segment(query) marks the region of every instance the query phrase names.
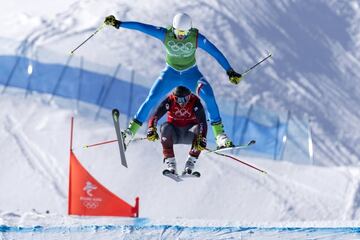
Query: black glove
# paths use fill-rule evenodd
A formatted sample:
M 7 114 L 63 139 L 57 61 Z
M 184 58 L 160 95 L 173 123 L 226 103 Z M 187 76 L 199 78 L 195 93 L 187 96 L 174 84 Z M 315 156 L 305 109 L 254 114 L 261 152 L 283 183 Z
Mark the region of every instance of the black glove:
M 149 127 L 147 131 L 147 140 L 151 141 L 155 141 L 159 139 L 159 135 L 158 135 L 156 127 Z
M 198 136 L 197 137 L 194 142 L 194 149 L 198 150 L 196 151 L 201 151 L 205 149 L 207 145 L 207 141 L 206 138 L 200 135 Z
M 236 72 L 232 69 L 230 69 L 227 72 L 228 77 L 229 75 L 229 81 L 234 84 L 238 84 L 241 80 L 242 79 L 242 75 Z
M 118 29 L 119 29 L 120 25 L 121 25 L 121 21 L 118 20 L 112 15 L 108 16 L 107 16 L 104 21 L 105 24 L 108 25 L 112 26 Z

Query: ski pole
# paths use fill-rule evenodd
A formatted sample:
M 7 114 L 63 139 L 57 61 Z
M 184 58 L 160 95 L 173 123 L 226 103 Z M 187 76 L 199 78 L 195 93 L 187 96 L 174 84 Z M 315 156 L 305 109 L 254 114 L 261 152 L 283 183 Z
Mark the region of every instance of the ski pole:
M 246 70 L 242 73 L 240 74 L 243 76 L 244 76 L 253 69 L 269 58 L 273 55 L 271 54 L 270 52 L 267 56 L 260 61 L 258 62 L 254 65 Z
M 102 30 L 102 29 L 105 25 L 105 23 L 104 23 L 99 27 L 98 27 L 94 33 L 93 33 L 86 39 L 74 49 L 70 52 L 70 55 L 74 54 L 74 52 L 84 44 L 95 35 L 101 30 Z
M 117 140 L 112 140 L 98 143 L 87 145 L 86 145 L 82 148 L 88 148 L 92 147 L 106 144 L 116 142 L 119 140 L 115 139 Z
M 217 152 L 212 152 L 218 155 L 226 157 L 234 160 L 241 163 L 258 171 L 262 173 L 267 174 L 267 172 L 256 167 L 243 161 L 241 161 L 241 160 L 230 155 L 225 154 Z M 211 149 L 205 148 L 207 151 L 211 151 Z
M 86 145 L 82 148 L 88 148 L 97 146 L 111 143 L 119 141 L 116 138 L 115 140 L 111 140 L 98 143 L 87 145 Z M 140 138 L 135 138 L 131 140 L 131 142 L 143 140 L 147 139 L 145 138 L 147 137 L 144 137 Z

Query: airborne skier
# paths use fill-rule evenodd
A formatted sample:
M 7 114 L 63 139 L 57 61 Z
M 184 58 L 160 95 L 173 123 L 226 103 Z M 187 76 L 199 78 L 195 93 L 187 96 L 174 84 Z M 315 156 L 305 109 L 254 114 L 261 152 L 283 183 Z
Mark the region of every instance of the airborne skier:
M 152 108 L 174 88 L 178 86 L 185 86 L 203 99 L 207 107 L 210 120 L 218 148 L 229 147 L 233 146 L 232 142 L 225 133 L 213 91 L 210 85 L 199 70 L 196 64 L 195 52 L 198 47 L 204 50 L 216 59 L 226 72 L 231 83 L 238 84 L 242 78 L 241 74 L 235 72 L 223 54 L 204 36 L 195 28 L 192 27 L 192 21 L 190 16 L 184 13 L 180 13 L 175 15 L 172 26 L 167 28 L 159 27 L 138 22 L 122 21 L 117 20 L 113 15 L 106 17 L 104 23 L 119 29 L 120 27 L 130 29 L 137 30 L 156 38 L 163 42 L 166 49 L 166 66 L 159 77 L 153 85 L 148 96 L 125 131 L 126 135 L 132 138 L 147 118 Z
M 147 138 L 150 142 L 159 139 L 157 131 L 157 122 L 164 116 L 167 111 L 168 115 L 167 121 L 162 124 L 160 130 L 161 134 L 160 138 L 163 149 L 164 162 L 167 164 L 167 169 L 170 173 L 177 174 L 176 163 L 173 146 L 175 144 L 192 144 L 187 161 L 186 161 L 184 170 L 182 174 L 192 174 L 200 176 L 199 172 L 194 171 L 195 164 L 200 154 L 200 152 L 206 148 L 206 143 L 207 125 L 205 112 L 199 98 L 192 94 L 190 90 L 181 86 L 174 89 L 174 90 L 159 106 L 155 112 L 150 118 L 148 125 Z

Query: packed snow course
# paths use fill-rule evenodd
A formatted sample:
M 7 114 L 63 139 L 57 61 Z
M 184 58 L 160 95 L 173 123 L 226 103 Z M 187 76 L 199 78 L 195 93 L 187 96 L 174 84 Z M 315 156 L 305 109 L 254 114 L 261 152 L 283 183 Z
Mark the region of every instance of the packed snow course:
M 218 239 L 222 240 L 235 239 L 261 239 L 265 240 L 286 239 L 300 239 L 304 240 L 329 239 L 336 240 L 359 239 L 360 233 L 360 229 L 355 222 L 321 222 L 295 223 L 270 223 L 247 225 L 249 223 L 216 221 L 192 220 L 179 219 L 173 220 L 169 219 L 165 220 L 158 220 L 154 221 L 146 218 L 131 219 L 97 218 L 96 220 L 90 218 L 64 217 L 49 214 L 43 215 L 35 212 L 21 216 L 14 214 L 6 214 L 2 216 L 8 219 L 26 221 L 28 224 L 32 222 L 38 225 L 28 226 L 25 225 L 19 226 L 0 225 L 0 232 L 2 239 L 85 239 L 93 240 L 102 239 L 130 239 L 134 240 L 147 239 L 169 239 L 198 240 L 202 239 L 207 240 Z M 39 223 L 44 223 L 44 225 L 39 225 Z M 345 227 L 339 227 L 340 224 Z
M 358 167 L 319 167 L 245 157 L 239 157 L 243 160 L 267 171 L 268 175 L 262 174 L 235 161 L 210 154 L 202 153 L 197 165 L 202 174 L 200 179 L 187 179 L 179 184 L 161 175 L 163 167 L 160 143 L 144 142 L 129 146 L 127 153 L 129 169 L 121 166 L 116 145 L 109 144 L 84 150 L 84 145 L 116 138 L 110 119 L 102 118 L 94 121 L 98 107 L 81 103 L 79 110 L 75 111 L 73 101 L 57 97 L 49 104 L 49 95 L 34 93 L 26 98 L 24 90 L 9 88 L 7 92 L 0 97 L 4 111 L 1 112 L 1 143 L 7 146 L 2 156 L 2 165 L 0 177 L 0 210 L 1 235 L 5 239 L 27 239 L 31 236 L 46 239 L 70 238 L 75 239 L 87 236 L 91 239 L 100 239 L 106 236 L 132 237 L 139 240 L 145 235 L 147 239 L 177 239 L 202 239 L 206 236 L 210 239 L 245 239 L 253 236 L 270 239 L 287 234 L 291 236 L 311 236 L 313 240 L 321 236 L 333 235 L 343 239 L 357 234 L 356 222 L 351 221 L 358 219 L 359 171 Z M 75 115 L 74 151 L 85 168 L 106 187 L 132 205 L 135 197 L 140 196 L 140 219 L 119 220 L 115 218 L 65 217 L 67 210 L 67 200 L 70 124 L 70 117 Z M 179 167 L 183 166 L 189 146 L 178 145 L 175 149 Z M 104 114 L 110 116 L 110 110 L 104 110 Z

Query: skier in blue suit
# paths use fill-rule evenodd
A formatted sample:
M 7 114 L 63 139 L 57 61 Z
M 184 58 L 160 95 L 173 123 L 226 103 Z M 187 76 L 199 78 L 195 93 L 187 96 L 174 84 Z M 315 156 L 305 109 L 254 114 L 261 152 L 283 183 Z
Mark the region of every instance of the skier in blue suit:
M 204 50 L 216 59 L 226 72 L 231 83 L 238 84 L 242 78 L 241 74 L 235 72 L 223 54 L 204 36 L 195 28 L 192 27 L 192 21 L 189 15 L 182 13 L 178 13 L 173 20 L 173 25 L 167 28 L 159 27 L 138 22 L 122 21 L 117 20 L 113 15 L 106 17 L 104 23 L 119 29 L 120 27 L 130 29 L 137 30 L 156 38 L 163 42 L 166 49 L 166 66 L 151 88 L 148 96 L 125 131 L 126 135 L 132 138 L 141 126 L 147 119 L 151 111 L 173 89 L 178 86 L 184 86 L 202 98 L 205 102 L 218 148 L 229 147 L 233 146 L 232 142 L 225 133 L 213 91 L 210 85 L 199 70 L 196 64 L 195 52 L 198 47 Z

